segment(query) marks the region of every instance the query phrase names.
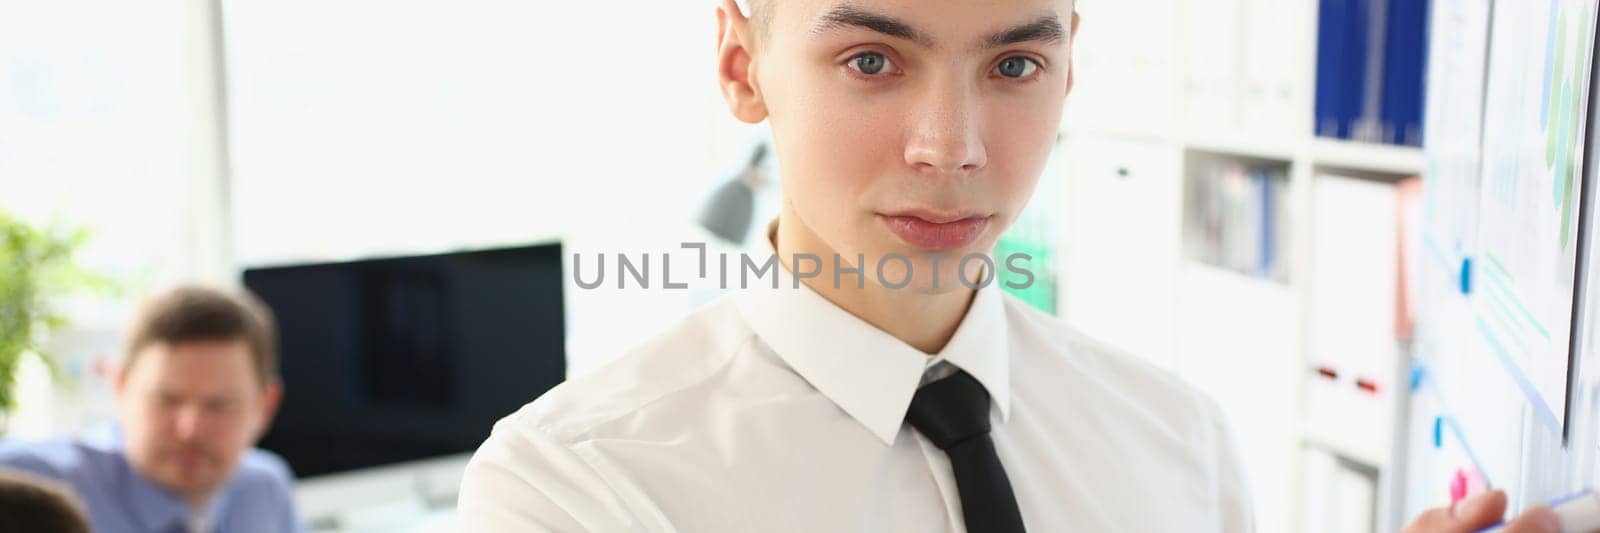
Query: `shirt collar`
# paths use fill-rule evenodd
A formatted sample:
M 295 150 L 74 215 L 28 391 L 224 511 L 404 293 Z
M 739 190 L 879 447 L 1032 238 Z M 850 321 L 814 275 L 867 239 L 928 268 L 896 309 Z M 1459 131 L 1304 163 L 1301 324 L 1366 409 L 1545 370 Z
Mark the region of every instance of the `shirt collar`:
M 146 478 L 135 469 L 127 457 L 120 427 L 112 427 L 109 433 L 87 441 L 91 444 L 111 452 L 116 459 L 116 468 L 121 471 L 119 476 L 126 485 L 128 495 L 134 514 L 145 531 L 168 531 L 180 525 L 184 531 L 188 531 L 189 521 L 194 510 L 187 502 Z M 230 492 L 225 486 L 209 499 L 205 514 L 211 521 L 216 518 L 221 508 L 225 506 Z
M 168 531 L 177 526 L 184 525 L 190 511 L 188 504 L 174 495 L 150 481 L 136 471 L 126 457 L 119 453 L 117 456 L 119 465 L 124 471 L 123 478 L 128 485 L 128 494 L 137 519 L 146 531 Z
M 803 284 L 797 287 L 780 259 L 775 289 L 767 278 L 758 278 L 742 291 L 737 300 L 743 317 L 761 339 L 810 384 L 885 443 L 892 446 L 924 371 L 935 359 L 844 310 Z M 991 283 L 978 290 L 958 329 L 937 357 L 972 374 L 986 388 L 1003 421 L 1009 418 L 1010 384 L 1007 327 L 1001 294 L 995 283 Z M 776 254 L 773 242 L 777 221 L 768 224 L 766 244 L 757 253 Z M 765 258 L 751 258 L 762 263 Z

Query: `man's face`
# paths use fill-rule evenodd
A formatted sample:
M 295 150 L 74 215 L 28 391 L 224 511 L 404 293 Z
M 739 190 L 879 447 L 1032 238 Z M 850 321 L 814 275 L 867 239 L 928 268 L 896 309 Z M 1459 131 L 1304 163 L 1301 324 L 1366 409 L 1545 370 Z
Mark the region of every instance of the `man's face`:
M 1070 89 L 1070 35 L 1074 16 L 1070 0 L 783 0 L 770 3 L 770 24 L 756 50 L 751 69 L 762 94 L 778 153 L 788 207 L 816 239 L 851 263 L 861 253 L 871 274 L 882 257 L 896 253 L 913 259 L 913 287 L 929 291 L 933 261 L 917 259 L 928 254 L 948 254 L 940 265 L 940 290 L 954 288 L 954 262 L 969 253 L 988 253 L 1027 203 L 1056 138 L 1065 98 Z M 904 278 L 890 261 L 884 277 L 891 282 Z
M 117 384 L 117 408 L 129 458 L 137 471 L 160 486 L 186 498 L 202 498 L 220 487 L 231 475 L 243 452 L 260 436 L 276 406 L 278 391 L 276 383 L 264 387 L 257 377 L 249 346 L 244 340 L 155 343 L 142 349 L 122 372 Z

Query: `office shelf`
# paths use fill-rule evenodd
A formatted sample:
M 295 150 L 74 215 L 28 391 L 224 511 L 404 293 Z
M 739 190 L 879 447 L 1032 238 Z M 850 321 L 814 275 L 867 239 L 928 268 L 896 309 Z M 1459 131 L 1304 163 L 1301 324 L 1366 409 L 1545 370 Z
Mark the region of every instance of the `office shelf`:
M 1311 161 L 1315 166 L 1390 174 L 1402 177 L 1419 176 L 1425 167 L 1425 158 L 1422 148 L 1416 147 L 1357 142 L 1323 138 L 1315 138 L 1311 144 Z
M 1327 174 L 1391 183 L 1422 174 L 1428 162 L 1421 148 L 1315 137 L 1313 121 L 1318 3 L 1305 0 L 1226 2 L 1220 6 L 1156 0 L 1151 3 L 1098 3 L 1079 7 L 1094 28 L 1075 41 L 1077 84 L 1062 125 L 1070 161 L 1064 205 L 1068 222 L 1061 245 L 1070 257 L 1062 271 L 1066 321 L 1123 349 L 1152 358 L 1217 399 L 1239 430 L 1241 450 L 1251 456 L 1261 530 L 1297 530 L 1301 519 L 1299 449 L 1312 446 L 1374 467 L 1384 485 L 1398 479 L 1382 438 L 1348 434 L 1363 424 L 1317 428 L 1307 421 L 1307 368 L 1314 351 L 1311 342 L 1314 221 L 1317 176 Z M 1273 227 L 1285 240 L 1274 252 L 1287 268 L 1286 279 L 1275 281 L 1197 262 L 1188 253 L 1185 208 L 1192 202 L 1200 173 L 1235 162 L 1249 169 L 1268 169 L 1283 176 L 1283 196 L 1272 203 L 1287 210 Z M 1379 503 L 1377 523 L 1393 523 L 1389 501 Z M 1391 424 L 1375 414 L 1367 425 Z

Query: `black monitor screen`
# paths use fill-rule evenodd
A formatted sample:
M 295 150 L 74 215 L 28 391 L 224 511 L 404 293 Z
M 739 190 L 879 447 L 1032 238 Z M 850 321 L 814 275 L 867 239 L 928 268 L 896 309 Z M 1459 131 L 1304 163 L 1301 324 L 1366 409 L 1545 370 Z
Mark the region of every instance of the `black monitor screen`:
M 244 283 L 273 310 L 279 330 L 280 369 L 285 391 L 279 414 L 259 446 L 284 456 L 298 476 L 311 476 L 472 451 L 485 439 L 494 423 L 563 380 L 565 371 L 561 245 L 548 245 L 423 256 L 251 269 L 244 272 Z

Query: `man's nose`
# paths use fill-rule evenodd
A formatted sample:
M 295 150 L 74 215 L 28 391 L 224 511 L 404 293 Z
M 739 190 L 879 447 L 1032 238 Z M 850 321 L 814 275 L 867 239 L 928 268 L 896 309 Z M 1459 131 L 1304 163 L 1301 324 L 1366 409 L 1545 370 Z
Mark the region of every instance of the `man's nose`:
M 959 81 L 946 81 L 933 84 L 921 99 L 921 104 L 911 111 L 913 130 L 905 150 L 905 161 L 922 173 L 947 176 L 967 174 L 984 167 L 987 162 L 986 150 L 981 135 L 980 104 L 974 89 Z
M 186 405 L 178 410 L 174 423 L 174 430 L 176 438 L 188 440 L 200 434 L 205 423 L 205 411 L 201 405 Z

